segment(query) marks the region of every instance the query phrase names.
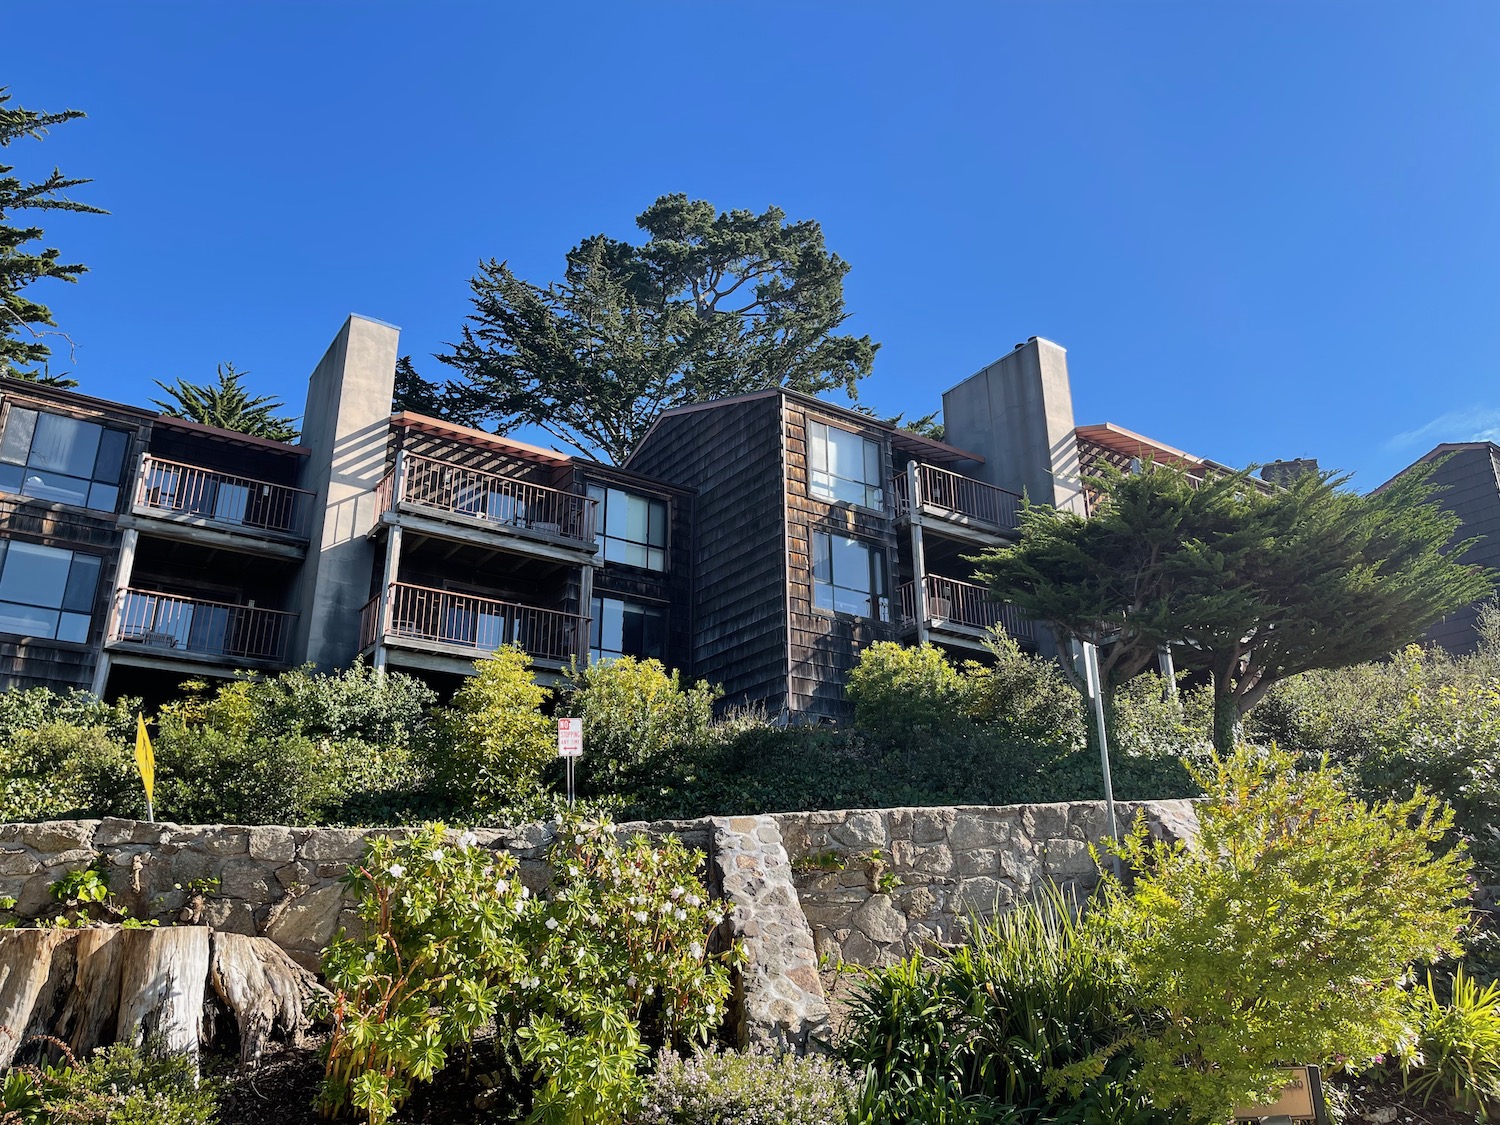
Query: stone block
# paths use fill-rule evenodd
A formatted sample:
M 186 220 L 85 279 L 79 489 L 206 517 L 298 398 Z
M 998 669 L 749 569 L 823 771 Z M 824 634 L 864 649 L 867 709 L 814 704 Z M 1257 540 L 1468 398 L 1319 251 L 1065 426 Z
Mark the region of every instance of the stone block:
M 852 851 L 867 851 L 875 848 L 888 849 L 890 842 L 883 815 L 877 811 L 861 811 L 848 814 L 842 822 L 831 827 L 830 832 L 833 838 Z
M 955 873 L 961 877 L 984 875 L 998 875 L 1000 871 L 999 853 L 995 850 L 959 851 L 955 857 Z
M 1053 876 L 1068 875 L 1080 875 L 1092 873 L 1097 869 L 1090 855 L 1087 841 L 1073 839 L 1061 839 L 1049 842 L 1045 850 L 1045 868 L 1048 874 Z
M 277 826 L 261 826 L 250 828 L 247 844 L 248 853 L 253 859 L 278 863 L 288 863 L 296 857 L 297 846 L 290 829 Z
M 265 936 L 287 950 L 310 951 L 315 955 L 326 946 L 338 928 L 340 910 L 343 906 L 342 889 L 334 884 L 312 890 L 296 899 L 267 929 Z
M 252 858 L 231 859 L 224 864 L 219 876 L 221 881 L 218 894 L 230 899 L 242 900 L 254 906 L 266 902 L 271 896 L 271 886 L 275 881 L 273 867 L 266 862 Z
M 44 854 L 66 852 L 76 850 L 88 850 L 94 831 L 100 823 L 97 819 L 73 821 L 49 821 L 20 826 L 15 842 Z
M 879 894 L 871 897 L 869 901 L 854 912 L 851 918 L 852 926 L 876 943 L 900 942 L 907 929 L 907 919 L 896 907 L 890 895 Z
M 1021 814 L 1022 826 L 1032 841 L 1038 844 L 1045 840 L 1066 837 L 1068 830 L 1068 806 L 1060 804 L 1027 805 Z
M 0 850 L 0 876 L 24 876 L 34 874 L 42 869 L 42 865 L 30 851 L 19 849 Z
M 956 852 L 970 851 L 994 847 L 998 844 L 1008 842 L 1010 834 L 1007 824 L 983 812 L 964 810 L 959 813 L 948 834 L 948 841 Z
M 985 876 L 977 876 L 960 881 L 954 904 L 955 913 L 976 913 L 982 916 L 988 916 L 998 908 L 1004 908 L 1014 900 L 1013 888 L 996 878 Z
M 319 829 L 312 832 L 299 849 L 299 859 L 315 862 L 339 862 L 350 864 L 361 857 L 365 844 L 365 832 L 358 829 Z

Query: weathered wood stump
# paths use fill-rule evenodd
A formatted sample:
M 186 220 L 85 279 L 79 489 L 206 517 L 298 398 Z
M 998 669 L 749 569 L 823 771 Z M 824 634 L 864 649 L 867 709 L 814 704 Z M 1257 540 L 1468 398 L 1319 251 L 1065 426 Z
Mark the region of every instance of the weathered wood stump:
M 324 992 L 313 977 L 267 938 L 216 932 L 202 926 L 126 929 L 114 925 L 79 929 L 0 929 L 0 1067 L 9 1066 L 24 1043 L 39 1034 L 57 1038 L 78 1056 L 113 1041 L 196 1057 L 211 1030 L 216 1007 L 229 1013 L 239 1031 L 241 1063 L 253 1066 L 275 1036 L 294 1044 L 307 1028 L 309 999 Z

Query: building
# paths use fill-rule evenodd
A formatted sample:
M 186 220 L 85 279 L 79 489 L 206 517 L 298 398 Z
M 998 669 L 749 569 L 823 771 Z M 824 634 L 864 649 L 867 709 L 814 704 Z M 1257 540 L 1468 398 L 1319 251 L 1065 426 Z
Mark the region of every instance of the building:
M 0 382 L 0 684 L 164 696 L 182 680 L 314 665 L 327 670 L 359 661 L 412 672 L 448 688 L 498 645 L 521 644 L 544 680 L 555 681 L 575 658 L 644 655 L 725 687 L 726 702 L 807 719 L 844 715 L 843 684 L 861 649 L 876 640 L 933 641 L 963 655 L 982 655 L 989 628 L 1001 626 L 1025 645 L 1051 652 L 1051 641 L 973 581 L 972 555 L 1015 538 L 1023 499 L 1085 511 L 1084 477 L 1092 465 L 1149 457 L 1212 470 L 1219 467 L 1112 425 L 1075 427 L 1064 349 L 1035 337 L 942 396 L 949 441 L 938 441 L 803 394 L 776 389 L 667 411 L 624 467 L 614 467 L 411 413 L 390 414 L 398 331 L 377 321 L 351 316 L 311 375 L 301 437 L 295 445 L 255 439 L 28 382 Z
M 1500 574 L 1500 445 L 1486 441 L 1440 444 L 1396 475 L 1400 477 L 1416 466 L 1436 463 L 1427 482 L 1436 490 L 1432 500 L 1461 518 L 1452 543 L 1476 540 L 1462 557 L 1465 562 L 1480 565 Z M 1479 639 L 1476 630 L 1480 602 L 1473 603 L 1447 616 L 1428 629 L 1425 639 L 1458 656 L 1475 652 Z M 1380 491 L 1392 482 L 1387 482 L 1374 491 Z

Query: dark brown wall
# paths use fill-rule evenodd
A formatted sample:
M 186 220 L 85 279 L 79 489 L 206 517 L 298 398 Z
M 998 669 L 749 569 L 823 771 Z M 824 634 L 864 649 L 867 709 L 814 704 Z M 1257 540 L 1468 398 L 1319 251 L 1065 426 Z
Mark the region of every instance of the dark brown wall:
M 844 698 L 844 685 L 861 649 L 876 641 L 897 639 L 894 623 L 899 612 L 896 528 L 886 512 L 833 502 L 810 495 L 808 486 L 807 421 L 811 418 L 842 429 L 858 431 L 881 444 L 882 478 L 888 492 L 892 456 L 884 432 L 874 428 L 862 430 L 847 418 L 817 411 L 795 398 L 787 397 L 784 412 L 789 593 L 791 709 L 811 717 L 848 718 L 850 709 Z M 864 540 L 882 547 L 886 551 L 890 624 L 814 609 L 812 595 L 812 534 L 821 531 Z
M 629 469 L 695 490 L 692 562 L 692 675 L 724 685 L 726 706 L 757 702 L 776 712 L 786 701 L 786 585 L 780 406 L 780 396 L 771 395 L 663 417 L 630 461 Z
M 1470 539 L 1480 540 L 1463 556 L 1464 561 L 1490 567 L 1500 579 L 1500 450 L 1486 444 L 1454 450 L 1435 470 L 1428 481 L 1439 490 L 1433 498 L 1444 507 L 1460 516 L 1463 522 L 1455 537 L 1458 542 Z M 1478 605 L 1471 605 L 1457 611 L 1433 626 L 1426 639 L 1456 654 L 1472 653 L 1477 645 L 1476 622 Z

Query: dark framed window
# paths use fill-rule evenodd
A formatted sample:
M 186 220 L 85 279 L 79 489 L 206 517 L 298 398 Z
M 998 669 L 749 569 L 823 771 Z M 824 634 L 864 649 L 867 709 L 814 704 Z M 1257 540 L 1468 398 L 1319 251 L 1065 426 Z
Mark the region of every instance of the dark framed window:
M 808 422 L 809 469 L 809 488 L 812 495 L 840 502 L 846 502 L 882 510 L 884 501 L 880 444 L 859 434 L 815 421 Z
M 884 549 L 862 540 L 816 531 L 813 536 L 813 604 L 816 609 L 889 621 L 890 617 L 886 583 L 886 561 Z
M 126 453 L 131 439 L 129 433 L 95 423 L 25 408 L 11 407 L 0 442 L 0 491 L 111 512 L 117 509 Z
M 99 556 L 12 540 L 0 542 L 0 632 L 80 643 L 86 643 L 103 560 Z
M 666 612 L 661 608 L 605 596 L 592 598 L 590 629 L 590 653 L 593 660 L 624 656 L 665 661 L 666 633 Z
M 668 507 L 665 501 L 638 495 L 614 488 L 591 483 L 587 492 L 596 502 L 596 539 L 603 552 L 604 560 L 656 571 L 666 571 Z

